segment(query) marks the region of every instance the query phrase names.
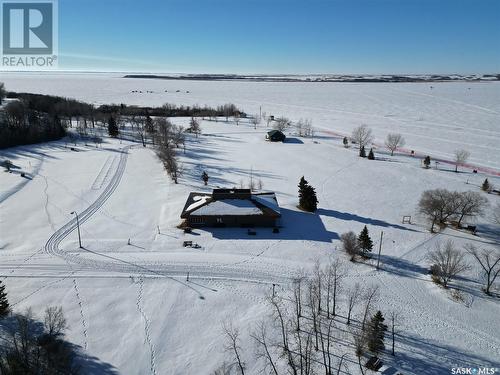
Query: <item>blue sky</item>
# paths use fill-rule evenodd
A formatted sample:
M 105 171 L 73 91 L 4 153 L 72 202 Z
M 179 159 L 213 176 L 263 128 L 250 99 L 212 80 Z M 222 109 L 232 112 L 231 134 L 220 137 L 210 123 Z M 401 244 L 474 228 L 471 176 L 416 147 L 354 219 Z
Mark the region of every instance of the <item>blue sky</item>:
M 59 68 L 71 70 L 209 73 L 370 73 L 500 73 L 500 1 L 496 0 L 302 0 L 141 0 L 59 0 Z

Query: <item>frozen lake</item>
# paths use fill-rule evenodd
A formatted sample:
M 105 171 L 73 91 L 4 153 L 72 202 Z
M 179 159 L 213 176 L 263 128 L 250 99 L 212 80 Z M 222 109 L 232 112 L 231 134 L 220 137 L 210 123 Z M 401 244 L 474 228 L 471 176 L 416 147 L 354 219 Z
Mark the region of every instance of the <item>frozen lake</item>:
M 305 83 L 225 81 L 196 81 L 122 78 L 122 73 L 2 73 L 0 80 L 4 82 L 8 90 L 50 94 L 71 97 L 98 104 L 121 103 L 155 106 L 170 103 L 187 105 L 204 104 L 215 106 L 228 102 L 234 103 L 250 114 L 259 113 L 260 107 L 267 115 L 285 116 L 293 120 L 309 117 L 318 131 L 331 129 L 348 135 L 354 127 L 364 124 L 372 127 L 377 141 L 381 143 L 388 132 L 400 132 L 406 137 L 406 148 L 452 160 L 455 149 L 464 148 L 471 152 L 470 163 L 491 168 L 500 167 L 500 90 L 500 82 L 394 83 Z

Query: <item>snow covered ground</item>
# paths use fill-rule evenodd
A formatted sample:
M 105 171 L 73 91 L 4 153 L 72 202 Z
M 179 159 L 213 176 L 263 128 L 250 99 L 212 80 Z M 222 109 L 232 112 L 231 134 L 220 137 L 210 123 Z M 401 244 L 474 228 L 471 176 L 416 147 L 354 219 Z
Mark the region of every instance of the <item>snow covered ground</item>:
M 176 186 L 170 181 L 152 150 L 135 143 L 105 138 L 101 147 L 79 144 L 72 150 L 62 141 L 0 150 L 0 159 L 9 158 L 17 167 L 12 174 L 0 172 L 0 274 L 7 286 L 10 300 L 16 312 L 31 306 L 40 317 L 47 304 L 62 305 L 70 323 L 69 340 L 82 347 L 88 374 L 211 374 L 227 357 L 220 323 L 229 319 L 241 330 L 249 374 L 260 374 L 261 363 L 250 360 L 253 347 L 248 333 L 268 312 L 265 300 L 275 282 L 284 289 L 291 278 L 318 260 L 325 263 L 330 257 L 347 260 L 340 250 L 339 235 L 349 230 L 359 232 L 366 224 L 378 249 L 378 237 L 383 230 L 382 272 L 369 265 L 350 265 L 346 284 L 379 285 L 382 293 L 378 305 L 385 314 L 397 310 L 400 320 L 395 359 L 387 355 L 383 360 L 409 374 L 449 374 L 452 367 L 500 366 L 500 301 L 482 294 L 475 268 L 460 280 L 465 302 L 457 302 L 430 281 L 425 256 L 438 240 L 452 239 L 458 244 L 498 245 L 500 228 L 487 217 L 480 219 L 479 237 L 449 229 L 438 235 L 431 235 L 422 219 L 416 216 L 416 205 L 423 190 L 440 187 L 456 190 L 478 190 L 486 175 L 466 172 L 455 174 L 446 168 L 423 170 L 418 159 L 401 154 L 392 157 L 380 152 L 375 162 L 359 158 L 354 149 L 344 149 L 340 138 L 321 131 L 314 140 L 298 138 L 286 143 L 266 143 L 264 125 L 255 130 L 249 122 L 202 121 L 202 136 L 189 139 L 181 159 L 185 171 Z M 251 114 L 261 105 L 269 113 L 293 118 L 312 117 L 314 126 L 347 133 L 361 122 L 373 127 L 377 138 L 396 129 L 405 133 L 409 147 L 436 155 L 449 156 L 457 146 L 469 148 L 476 164 L 499 168 L 498 142 L 500 111 L 500 84 L 434 84 L 434 90 L 422 84 L 298 84 L 127 80 L 107 75 L 58 75 L 4 74 L 1 79 L 9 90 L 49 93 L 103 103 L 161 104 L 165 102 L 209 104 L 235 103 Z M 245 229 L 195 230 L 191 236 L 175 228 L 189 191 L 209 192 L 213 187 L 232 187 L 248 182 L 250 175 L 262 181 L 265 190 L 275 191 L 281 207 L 283 229 L 277 234 L 268 229 L 257 229 L 257 236 L 248 236 Z M 310 214 L 297 210 L 297 184 L 302 174 L 318 191 L 319 212 Z M 84 249 L 79 249 L 73 210 L 80 215 Z M 183 248 L 183 240 L 197 242 L 201 249 Z M 132 89 L 154 90 L 154 94 L 131 94 Z M 203 187 L 202 170 L 210 174 L 209 186 Z M 401 224 L 402 215 L 412 215 L 413 224 Z M 174 123 L 186 125 L 189 119 L 173 118 Z M 500 185 L 500 177 L 487 176 L 493 184 Z M 493 205 L 500 200 L 498 196 L 486 195 Z M 180 88 L 191 93 L 163 93 Z M 20 171 L 28 172 L 28 178 L 20 178 Z

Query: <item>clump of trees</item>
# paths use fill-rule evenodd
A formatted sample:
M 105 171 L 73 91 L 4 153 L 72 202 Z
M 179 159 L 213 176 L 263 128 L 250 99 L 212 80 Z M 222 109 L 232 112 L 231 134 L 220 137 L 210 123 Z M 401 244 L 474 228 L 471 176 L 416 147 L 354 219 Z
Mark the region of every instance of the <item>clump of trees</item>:
M 309 212 L 313 212 L 317 210 L 318 201 L 315 190 L 307 181 L 303 176 L 300 181 L 298 186 L 299 188 L 299 208 Z
M 300 136 L 308 137 L 312 136 L 313 133 L 312 122 L 310 119 L 299 119 L 295 125 L 297 131 L 297 135 Z
M 178 183 L 178 179 L 182 173 L 182 167 L 179 163 L 176 151 L 180 144 L 180 142 L 184 143 L 183 128 L 175 125 L 165 118 L 156 118 L 153 125 L 154 142 L 158 156 L 163 163 L 166 170 L 176 184 Z
M 451 280 L 470 268 L 469 264 L 466 262 L 464 253 L 457 249 L 453 241 L 448 239 L 445 243 L 437 242 L 434 250 L 428 253 L 427 257 L 431 263 L 431 272 L 433 281 L 447 288 Z
M 404 146 L 405 144 L 405 140 L 401 134 L 395 133 L 389 133 L 386 138 L 385 142 L 385 146 L 391 151 L 391 156 L 393 156 L 394 152 L 395 151 L 399 148 Z
M 87 128 L 93 129 L 100 125 L 104 127 L 108 125 L 108 121 L 111 116 L 116 120 L 118 128 L 128 120 L 136 129 L 144 146 L 145 144 L 144 136 L 148 134 L 152 135 L 152 117 L 173 117 L 180 116 L 201 117 L 233 116 L 246 117 L 245 113 L 241 111 L 233 104 L 226 104 L 217 108 L 193 106 L 181 106 L 166 104 L 160 107 L 134 106 L 123 104 L 114 104 L 97 106 L 71 99 L 54 96 L 28 93 L 11 93 L 7 96 L 18 100 L 13 101 L 5 106 L 0 116 L 0 148 L 10 147 L 18 145 L 49 141 L 62 138 L 65 134 L 65 129 L 76 123 L 78 133 L 82 136 L 87 135 Z
M 350 258 L 350 261 L 355 262 L 358 256 L 361 256 L 365 258 L 368 257 L 368 253 L 372 251 L 373 247 L 373 242 L 369 234 L 367 226 L 364 226 L 359 235 L 357 235 L 352 231 L 347 232 L 342 234 L 340 238 L 342 244 L 342 248 Z
M 52 307 L 46 308 L 43 323 L 35 321 L 31 309 L 22 314 L 10 315 L 10 317 L 13 321 L 6 325 L 6 329 L 0 331 L 0 337 L 2 344 L 0 351 L 0 373 L 6 375 L 29 374 L 78 374 L 78 368 L 74 362 L 75 354 L 73 348 L 64 339 L 64 334 L 67 327 L 67 322 L 64 316 L 62 307 Z M 5 319 L 11 314 L 5 287 L 0 280 L 0 319 Z
M 35 110 L 22 100 L 16 100 L 5 105 L 3 111 L 0 112 L 0 148 L 5 148 L 19 145 L 28 144 L 59 139 L 65 135 L 65 128 L 59 116 L 55 113 L 43 112 Z
M 350 356 L 356 356 L 361 372 L 366 372 L 362 360 L 364 353 L 369 351 L 376 355 L 383 350 L 386 330 L 383 314 L 375 309 L 380 291 L 376 285 L 369 285 L 362 289 L 358 283 L 350 288 L 344 286 L 344 279 L 346 275 L 344 264 L 335 259 L 323 266 L 317 263 L 312 272 L 296 278 L 290 288 L 285 290 L 274 291 L 267 300 L 270 311 L 270 315 L 250 330 L 249 335 L 255 345 L 253 353 L 243 346 L 242 333 L 227 322 L 223 326 L 223 331 L 226 338 L 225 348 L 228 354 L 228 361 L 218 370 L 217 374 L 246 373 L 248 363 L 257 362 L 259 372 L 276 375 L 286 373 L 295 374 L 338 374 L 342 371 L 350 372 L 345 360 Z
M 443 189 L 436 189 L 424 191 L 418 204 L 419 211 L 431 224 L 430 231 L 434 232 L 435 225 L 444 226 L 452 220 L 457 227 L 460 227 L 464 219 L 468 218 L 472 219 L 483 214 L 484 210 L 488 205 L 488 200 L 479 193 L 471 191 L 463 192 L 454 192 Z
M 284 117 L 280 117 L 274 120 L 273 129 L 278 130 L 282 132 L 286 130 L 291 124 L 290 120 L 288 118 Z
M 64 335 L 67 328 L 67 323 L 61 307 L 48 307 L 45 312 L 43 323 L 36 321 L 30 308 L 23 314 L 16 314 L 13 318 L 13 323 L 9 326 L 5 335 L 2 339 L 2 349 L 0 353 L 0 373 L 5 374 L 78 374 L 79 369 L 74 360 L 75 354 L 72 346 L 64 340 Z

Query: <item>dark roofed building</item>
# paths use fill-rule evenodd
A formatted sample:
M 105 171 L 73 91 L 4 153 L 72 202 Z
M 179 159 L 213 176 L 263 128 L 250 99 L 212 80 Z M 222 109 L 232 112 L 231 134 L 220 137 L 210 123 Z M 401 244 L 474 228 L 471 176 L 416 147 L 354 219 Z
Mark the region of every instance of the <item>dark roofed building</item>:
M 266 133 L 266 140 L 268 140 L 272 142 L 283 142 L 286 138 L 285 134 L 282 132 L 278 130 L 272 130 Z
M 212 194 L 193 192 L 189 195 L 181 215 L 181 218 L 186 220 L 188 225 L 194 227 L 199 227 L 203 226 L 212 227 L 222 227 L 226 226 L 235 227 L 252 227 L 256 226 L 265 227 L 274 227 L 281 216 L 280 209 L 274 192 L 265 193 L 252 193 L 250 189 L 214 189 Z

